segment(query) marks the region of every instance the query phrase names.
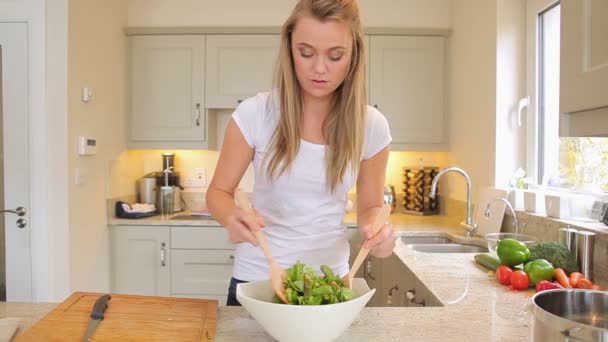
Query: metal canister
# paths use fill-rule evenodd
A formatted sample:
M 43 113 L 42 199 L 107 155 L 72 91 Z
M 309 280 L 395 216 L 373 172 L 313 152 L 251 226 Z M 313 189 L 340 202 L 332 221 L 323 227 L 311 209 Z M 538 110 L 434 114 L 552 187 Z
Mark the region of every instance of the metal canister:
M 577 257 L 581 272 L 585 278 L 593 281 L 593 261 L 594 251 L 595 233 L 586 231 L 577 231 L 576 234 Z
M 567 227 L 569 228 L 560 228 L 559 231 L 559 243 L 563 245 L 568 248 L 569 251 L 575 255 L 576 255 L 576 234 L 577 230 L 572 228 Z

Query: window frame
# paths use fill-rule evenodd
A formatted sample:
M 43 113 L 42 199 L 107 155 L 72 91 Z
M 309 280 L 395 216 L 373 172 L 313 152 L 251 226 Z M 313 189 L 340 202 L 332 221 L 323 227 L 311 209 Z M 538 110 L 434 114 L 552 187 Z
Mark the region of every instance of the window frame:
M 526 122 L 526 175 L 532 178 L 534 185 L 540 185 L 543 180 L 542 175 L 544 167 L 539 161 L 544 153 L 540 148 L 545 144 L 539 139 L 544 123 L 544 113 L 539 104 L 538 97 L 541 90 L 539 86 L 541 80 L 538 76 L 540 55 L 541 37 L 540 24 L 537 19 L 539 15 L 547 11 L 560 4 L 560 0 L 528 0 L 526 11 L 526 77 L 526 88 L 530 101 L 527 109 Z

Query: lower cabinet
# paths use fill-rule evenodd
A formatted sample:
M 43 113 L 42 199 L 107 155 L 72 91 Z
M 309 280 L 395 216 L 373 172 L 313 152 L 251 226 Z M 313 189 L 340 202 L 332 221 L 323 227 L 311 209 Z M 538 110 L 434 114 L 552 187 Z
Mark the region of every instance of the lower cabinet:
M 172 249 L 171 291 L 172 295 L 181 297 L 186 296 L 196 296 L 206 298 L 220 299 L 222 305 L 225 303 L 233 267 L 234 255 L 234 250 L 184 250 Z
M 193 298 L 216 299 L 220 305 L 225 305 L 229 284 L 233 269 L 235 246 L 229 239 L 228 234 L 223 226 L 205 227 L 179 226 L 110 226 L 111 244 L 111 289 L 112 293 Z M 356 228 L 348 228 L 347 233 L 351 248 L 351 265 L 360 249 L 361 237 Z M 363 264 L 356 277 L 366 277 L 371 287 L 379 287 L 379 283 L 374 283 L 373 266 Z M 378 262 L 377 259 L 369 258 L 370 262 Z
M 112 293 L 147 295 L 154 296 L 171 296 L 171 268 L 170 233 L 169 227 L 155 226 L 115 226 L 110 228 L 111 260 L 111 289 Z
M 222 226 L 212 227 L 150 226 L 114 226 L 110 228 L 111 242 L 111 256 L 112 270 L 111 291 L 115 293 L 195 298 L 216 299 L 224 306 L 232 272 L 235 246 L 229 239 L 226 231 Z
M 369 263 L 369 273 L 365 275 L 369 285 L 376 288 L 376 292 L 370 301 L 368 306 L 389 307 L 387 306 L 404 307 L 412 306 L 416 307 L 427 306 L 443 306 L 439 300 L 425 285 L 400 259 L 397 255 L 394 254 L 389 257 L 380 259 L 372 257 Z

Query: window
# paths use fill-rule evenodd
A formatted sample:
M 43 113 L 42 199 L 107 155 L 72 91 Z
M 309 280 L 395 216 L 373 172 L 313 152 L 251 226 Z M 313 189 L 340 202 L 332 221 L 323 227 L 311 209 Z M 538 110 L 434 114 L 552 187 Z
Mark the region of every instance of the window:
M 559 138 L 559 92 L 560 70 L 560 6 L 558 1 L 538 12 L 536 36 L 536 90 L 537 115 L 536 136 L 537 160 L 535 174 L 536 183 L 556 187 L 587 192 L 608 192 L 608 138 Z

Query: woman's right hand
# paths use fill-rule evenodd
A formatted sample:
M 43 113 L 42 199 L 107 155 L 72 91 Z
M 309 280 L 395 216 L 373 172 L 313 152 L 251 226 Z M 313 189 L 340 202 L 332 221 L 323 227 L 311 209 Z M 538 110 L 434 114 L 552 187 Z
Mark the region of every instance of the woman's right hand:
M 255 236 L 255 232 L 263 229 L 265 225 L 263 218 L 255 210 L 255 213 L 250 213 L 236 206 L 232 214 L 228 216 L 227 221 L 225 226 L 229 233 L 229 237 L 232 242 L 237 243 L 249 242 L 254 245 L 259 244 Z

